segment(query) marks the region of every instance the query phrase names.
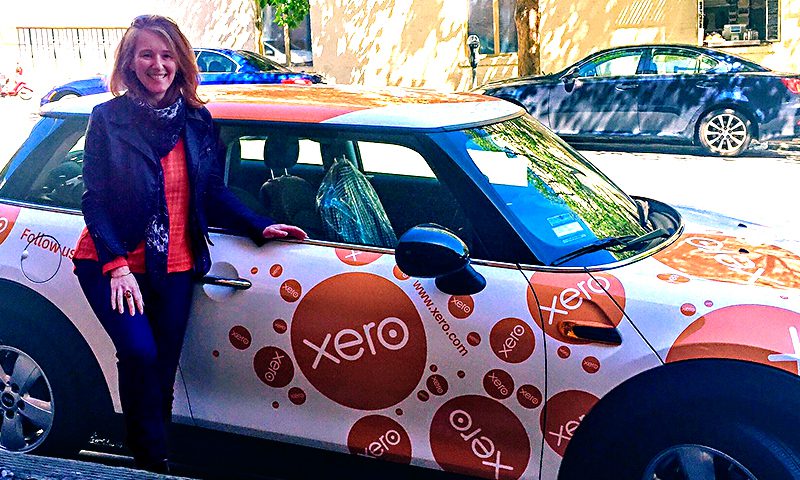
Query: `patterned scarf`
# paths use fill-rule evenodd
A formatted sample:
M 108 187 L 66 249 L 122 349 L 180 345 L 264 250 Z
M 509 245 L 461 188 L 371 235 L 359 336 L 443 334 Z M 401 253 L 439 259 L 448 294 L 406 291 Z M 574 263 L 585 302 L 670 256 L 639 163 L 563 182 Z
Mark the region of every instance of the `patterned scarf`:
M 165 108 L 155 108 L 142 99 L 130 96 L 132 101 L 136 108 L 137 118 L 136 126 L 153 150 L 154 156 L 157 160 L 158 176 L 156 200 L 156 206 L 145 230 L 145 266 L 148 276 L 155 280 L 160 280 L 164 278 L 167 272 L 168 247 L 169 243 L 169 217 L 166 203 L 164 179 L 164 175 L 160 160 L 174 149 L 182 134 L 186 120 L 186 109 L 183 97 L 179 96 L 175 102 Z

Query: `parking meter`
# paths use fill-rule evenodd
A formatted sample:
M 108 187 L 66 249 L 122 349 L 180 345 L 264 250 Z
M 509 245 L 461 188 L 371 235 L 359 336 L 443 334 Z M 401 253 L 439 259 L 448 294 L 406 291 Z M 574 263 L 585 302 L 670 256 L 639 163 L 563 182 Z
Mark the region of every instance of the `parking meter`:
M 471 68 L 472 76 L 472 86 L 475 87 L 476 85 L 476 71 L 478 63 L 478 56 L 480 48 L 480 38 L 476 35 L 473 34 L 468 36 L 467 43 L 469 50 L 469 60 Z

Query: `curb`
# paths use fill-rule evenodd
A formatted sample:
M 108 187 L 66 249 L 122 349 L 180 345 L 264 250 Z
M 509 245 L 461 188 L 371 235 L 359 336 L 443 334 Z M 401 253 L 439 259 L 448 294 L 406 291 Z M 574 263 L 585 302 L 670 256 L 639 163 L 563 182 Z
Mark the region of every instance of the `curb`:
M 157 480 L 192 480 L 185 477 L 155 474 L 131 468 L 107 465 L 79 460 L 46 457 L 29 454 L 12 453 L 0 451 L 0 479 L 19 480 Z

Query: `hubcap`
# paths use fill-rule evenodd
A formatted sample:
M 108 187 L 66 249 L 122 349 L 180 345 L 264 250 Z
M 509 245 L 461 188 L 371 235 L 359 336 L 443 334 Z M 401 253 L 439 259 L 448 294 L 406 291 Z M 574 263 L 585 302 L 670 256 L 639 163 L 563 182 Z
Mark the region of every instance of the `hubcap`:
M 664 451 L 651 461 L 642 477 L 642 480 L 758 480 L 748 470 L 733 458 L 721 452 L 711 448 L 699 445 L 681 445 L 672 447 Z
M 0 408 L 2 414 L 0 428 L 0 450 L 23 452 L 33 450 L 42 443 L 52 427 L 53 419 L 53 399 L 51 387 L 43 371 L 29 355 L 13 347 L 0 345 Z
M 723 154 L 736 152 L 744 143 L 748 135 L 746 123 L 736 115 L 731 113 L 722 113 L 712 117 L 704 127 L 703 135 L 707 145 L 712 150 Z

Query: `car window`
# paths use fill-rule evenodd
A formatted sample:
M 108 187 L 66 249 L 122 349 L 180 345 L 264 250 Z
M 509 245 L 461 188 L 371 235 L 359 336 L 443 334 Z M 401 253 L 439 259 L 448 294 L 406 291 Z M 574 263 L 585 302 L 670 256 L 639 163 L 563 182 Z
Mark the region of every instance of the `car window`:
M 719 62 L 712 58 L 698 53 L 683 51 L 655 50 L 652 61 L 656 71 L 649 73 L 666 74 L 695 74 L 704 73 L 716 67 Z
M 230 126 L 222 128 L 222 136 L 227 146 L 227 180 L 229 188 L 246 204 L 281 223 L 297 224 L 307 231 L 311 239 L 366 246 L 393 248 L 397 237 L 413 226 L 424 223 L 436 223 L 459 233 L 469 245 L 472 241 L 471 227 L 450 192 L 436 177 L 425 154 L 402 142 L 402 137 L 395 142 L 360 134 L 282 130 L 271 131 L 253 126 Z M 264 160 L 265 155 L 285 155 L 274 162 L 289 167 L 270 170 Z M 287 146 L 270 147 L 270 141 L 278 145 L 286 141 Z M 384 228 L 389 235 L 373 235 Z M 368 234 L 356 235 L 357 230 Z
M 84 189 L 82 174 L 85 123 L 70 124 L 62 126 L 58 133 L 53 134 L 27 157 L 23 165 L 14 173 L 14 177 L 8 186 L 13 188 L 3 188 L 2 197 L 19 200 L 32 204 L 74 210 L 81 210 L 81 199 Z
M 621 76 L 628 76 L 635 75 L 642 55 L 642 50 L 627 50 L 625 51 L 609 52 L 581 66 L 579 70 L 579 76 L 585 77 L 598 76 L 602 77 Z
M 198 56 L 197 59 L 198 66 L 201 73 L 234 73 L 237 69 L 237 65 L 230 59 L 223 55 L 213 52 L 205 51 L 201 51 Z

